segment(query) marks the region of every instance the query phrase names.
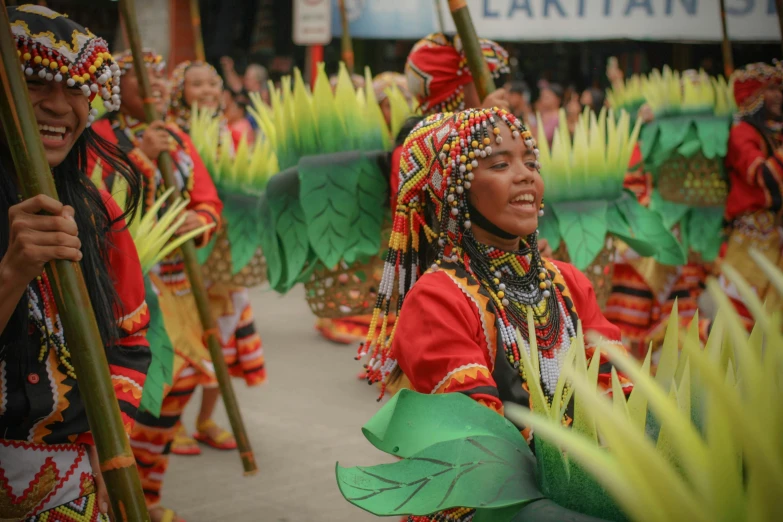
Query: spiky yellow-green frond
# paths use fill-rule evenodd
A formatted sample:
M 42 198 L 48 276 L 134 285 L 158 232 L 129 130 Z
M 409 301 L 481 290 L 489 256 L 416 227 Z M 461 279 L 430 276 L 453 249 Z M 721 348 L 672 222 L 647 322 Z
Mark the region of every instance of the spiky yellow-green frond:
M 587 108 L 578 118 L 572 139 L 564 109 L 560 113 L 560 120 L 551 148 L 548 146 L 543 127 L 539 128 L 538 140 L 540 153 L 541 170 L 547 189 L 547 200 L 551 202 L 589 200 L 594 199 L 612 201 L 621 195 L 626 171 L 638 137 L 640 121 L 631 129 L 629 113 L 621 111 L 617 119 L 613 111 L 604 109 L 597 115 Z
M 669 115 L 702 113 L 720 115 L 727 114 L 732 108 L 730 101 L 728 86 L 722 77 L 711 77 L 703 70 L 698 71 L 691 70 L 680 73 L 666 66 L 662 72 L 654 70 L 648 76 L 642 90 L 646 101 L 650 106 L 657 117 Z
M 536 384 L 531 382 L 532 412 L 513 405 L 506 405 L 506 416 L 533 429 L 536 436 L 562 448 L 564 462 L 576 461 L 603 485 L 634 522 L 654 522 L 670 520 L 731 521 L 773 520 L 779 513 L 779 493 L 783 488 L 783 328 L 779 311 L 767 311 L 750 286 L 729 266 L 723 268 L 724 276 L 733 283 L 753 313 L 757 323 L 749 337 L 733 306 L 714 280 L 707 285 L 712 296 L 721 307 L 705 348 L 700 343 L 696 324 L 681 334 L 675 311 L 668 327 L 656 375 L 650 375 L 650 353 L 641 365 L 614 345 L 599 345 L 635 385 L 629 399 L 615 389 L 611 399 L 596 393 L 596 376 L 586 376 L 582 364 L 566 361 L 560 380 L 567 380 L 581 406 L 575 409 L 574 427 L 585 424 L 585 418 L 596 426 L 596 432 L 564 429 L 558 416 L 536 406 Z M 760 268 L 783 287 L 783 272 L 762 260 Z M 521 358 L 527 375 L 535 375 L 535 362 L 528 357 Z

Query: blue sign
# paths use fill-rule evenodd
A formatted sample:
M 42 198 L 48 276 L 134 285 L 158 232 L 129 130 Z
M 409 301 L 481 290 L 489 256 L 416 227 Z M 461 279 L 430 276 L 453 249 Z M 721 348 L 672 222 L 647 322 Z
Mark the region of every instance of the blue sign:
M 358 38 L 387 39 L 408 39 L 415 40 L 423 37 L 437 30 L 434 9 L 434 2 L 430 0 L 344 0 L 345 2 L 351 36 Z M 332 27 L 332 33 L 336 39 L 342 33 L 341 19 L 337 0 L 333 0 Z

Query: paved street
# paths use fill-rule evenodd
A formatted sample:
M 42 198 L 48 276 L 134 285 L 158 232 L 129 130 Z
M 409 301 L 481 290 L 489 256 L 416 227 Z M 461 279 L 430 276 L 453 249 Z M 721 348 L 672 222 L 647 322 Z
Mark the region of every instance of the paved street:
M 314 319 L 307 306 L 300 286 L 283 298 L 265 288 L 252 290 L 256 322 L 263 339 L 268 369 L 268 382 L 258 388 L 247 388 L 241 381 L 233 380 L 260 470 L 255 477 L 243 477 L 241 464 L 237 454 L 204 449 L 200 457 L 173 456 L 163 494 L 163 504 L 175 510 L 188 522 L 235 521 L 253 522 L 368 521 L 376 518 L 347 503 L 339 493 L 334 476 L 335 463 L 339 460 L 343 465 L 371 465 L 392 460 L 368 444 L 361 434 L 361 425 L 377 411 L 376 390 L 355 378 L 361 366 L 353 359 L 355 347 L 335 345 L 323 340 L 314 330 Z M 185 414 L 186 425 L 192 430 L 200 396 L 196 395 Z M 215 419 L 228 428 L 228 423 L 221 406 Z

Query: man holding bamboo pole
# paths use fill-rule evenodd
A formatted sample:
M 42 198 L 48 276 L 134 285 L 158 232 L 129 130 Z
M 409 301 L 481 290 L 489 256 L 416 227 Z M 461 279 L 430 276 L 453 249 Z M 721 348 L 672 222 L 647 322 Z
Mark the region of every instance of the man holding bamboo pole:
M 125 430 L 130 431 L 140 399 L 151 354 L 145 336 L 149 319 L 139 258 L 123 218 L 132 215 L 140 198 L 139 173 L 129 167 L 122 151 L 100 139 L 90 127 L 93 117 L 89 102 L 100 94 L 108 108 L 119 106 L 118 69 L 104 41 L 70 19 L 43 7 L 28 5 L 7 9 L 13 38 L 2 34 L 3 84 L 12 88 L 4 93 L 0 139 L 0 349 L 0 503 L 1 520 L 108 520 L 109 499 L 102 475 L 106 476 L 115 513 L 121 511 L 120 520 L 146 520 L 140 487 L 127 442 L 119 423 L 120 411 Z M 82 308 L 73 308 L 74 296 L 64 293 L 68 267 L 58 263 L 56 271 L 44 272 L 46 264 L 59 260 L 79 262 L 97 328 L 95 340 L 99 351 L 92 354 L 89 333 L 75 329 L 72 315 L 91 316 Z M 99 191 L 86 175 L 88 153 L 98 157 L 129 183 L 129 204 L 124 215 L 106 192 Z M 40 193 L 47 189 L 31 181 L 36 174 L 31 155 L 39 148 L 41 143 L 60 201 Z M 19 127 L 27 127 L 34 117 L 39 135 L 19 134 Z M 111 377 L 111 384 L 94 379 L 92 388 L 84 383 L 102 373 Z M 16 79 L 19 63 L 24 71 L 27 88 Z M 22 201 L 19 192 L 38 195 Z M 102 444 L 99 459 L 94 440 Z M 0 31 L 9 31 L 3 20 Z M 28 92 L 32 106 L 25 101 Z

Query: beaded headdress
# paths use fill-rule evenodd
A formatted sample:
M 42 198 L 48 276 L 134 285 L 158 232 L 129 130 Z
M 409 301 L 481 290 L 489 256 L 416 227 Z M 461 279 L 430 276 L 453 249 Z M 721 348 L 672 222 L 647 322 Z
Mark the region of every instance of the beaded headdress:
M 404 144 L 400 165 L 400 182 L 388 253 L 367 340 L 359 349 L 358 358 L 370 354 L 367 366 L 367 377 L 370 382 L 384 381 L 397 364 L 389 355 L 393 340 L 393 332 L 386 332 L 393 294 L 397 293 L 397 313 L 402 306 L 405 297 L 421 273 L 419 243 L 422 233 L 430 244 L 437 242 L 437 252 L 432 270 L 445 261 L 456 261 L 463 235 L 472 225 L 468 194 L 474 176 L 472 172 L 478 165 L 478 160 L 492 154 L 492 144 L 502 143 L 499 124 L 509 127 L 513 139 L 522 139 L 527 147 L 538 156 L 535 140 L 530 132 L 515 116 L 503 109 L 475 109 L 453 114 L 437 114 L 427 117 L 410 133 Z M 537 253 L 535 233 L 527 239 Z M 427 213 L 435 217 L 433 223 L 427 224 Z
M 780 85 L 783 81 L 783 68 L 780 61 L 775 66 L 764 63 L 749 64 L 745 68 L 735 71 L 731 78 L 735 100 L 738 107 L 737 115 L 739 118 L 753 116 L 764 106 L 764 91 L 771 85 Z
M 416 43 L 408 56 L 405 71 L 410 92 L 418 101 L 424 114 L 464 110 L 464 86 L 472 82 L 473 80 L 459 36 L 450 37 L 440 33 L 433 33 Z M 479 39 L 484 58 L 495 78 L 510 71 L 508 64 L 509 57 L 507 51 L 493 40 Z
M 156 72 L 161 73 L 165 71 L 166 63 L 162 56 L 158 54 L 152 49 L 143 49 L 143 57 L 145 64 Z M 116 56 L 115 58 L 120 70 L 120 75 L 125 75 L 133 69 L 134 59 L 131 50 L 126 50 Z
M 120 105 L 120 89 L 118 84 L 119 68 L 109 51 L 106 41 L 96 36 L 88 30 L 65 16 L 45 7 L 29 4 L 16 7 L 9 7 L 8 12 L 12 33 L 15 39 L 22 69 L 27 76 L 37 75 L 41 78 L 50 81 L 65 82 L 70 87 L 79 86 L 91 102 L 99 92 L 108 110 L 118 110 Z M 97 109 L 92 108 L 87 123 L 92 122 L 97 114 Z
M 190 126 L 191 112 L 191 107 L 187 102 L 185 96 L 185 78 L 187 71 L 194 67 L 206 67 L 220 80 L 222 89 L 222 79 L 215 68 L 207 62 L 199 61 L 184 61 L 175 67 L 172 72 L 171 79 L 172 88 L 169 107 L 167 113 L 167 121 L 175 123 L 182 129 L 187 132 Z M 221 105 L 216 110 L 215 116 L 218 116 L 222 111 L 222 100 L 220 100 Z
M 388 97 L 386 90 L 387 89 L 393 86 L 397 86 L 406 98 L 410 100 L 410 94 L 408 90 L 406 77 L 403 74 L 395 72 L 384 72 L 377 75 L 373 78 L 373 88 L 377 101 L 380 103 Z

